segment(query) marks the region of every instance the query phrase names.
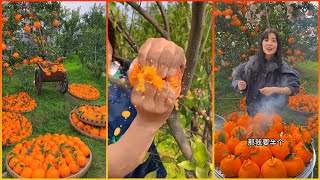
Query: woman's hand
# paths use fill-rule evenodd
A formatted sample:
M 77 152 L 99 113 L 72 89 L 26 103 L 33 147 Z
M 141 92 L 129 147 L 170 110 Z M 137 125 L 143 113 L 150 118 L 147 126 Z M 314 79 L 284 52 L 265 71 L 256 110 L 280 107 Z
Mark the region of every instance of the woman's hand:
M 167 119 L 171 113 L 174 107 L 175 100 L 177 99 L 177 96 L 171 88 L 169 88 L 166 82 L 162 90 L 158 90 L 155 86 L 148 82 L 145 82 L 145 92 L 137 91 L 133 90 L 131 96 L 131 101 L 137 111 L 137 115 L 135 120 L 139 121 L 139 124 L 146 127 L 157 128 L 154 130 L 158 130 L 161 126 Z M 132 89 L 136 89 L 137 84 Z
M 186 59 L 185 54 L 183 49 L 171 41 L 169 41 L 163 38 L 150 38 L 143 44 L 139 50 L 137 60 L 138 58 L 138 63 L 142 65 L 143 66 L 149 65 L 150 66 L 154 66 L 157 70 L 159 75 L 163 78 L 176 75 L 176 71 L 180 68 L 182 74 L 183 74 L 186 66 Z
M 242 91 L 246 89 L 246 82 L 241 80 L 238 82 L 238 88 L 241 92 Z

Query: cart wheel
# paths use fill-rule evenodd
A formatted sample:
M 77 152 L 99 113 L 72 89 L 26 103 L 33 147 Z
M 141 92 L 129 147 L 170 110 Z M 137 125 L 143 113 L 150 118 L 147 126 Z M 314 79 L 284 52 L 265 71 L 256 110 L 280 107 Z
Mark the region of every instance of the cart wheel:
M 67 74 L 62 82 L 61 80 L 59 84 L 61 93 L 65 94 L 68 90 L 68 81 Z
M 37 94 L 38 95 L 40 95 L 42 90 L 42 81 L 40 69 L 36 69 L 35 74 L 35 86 Z

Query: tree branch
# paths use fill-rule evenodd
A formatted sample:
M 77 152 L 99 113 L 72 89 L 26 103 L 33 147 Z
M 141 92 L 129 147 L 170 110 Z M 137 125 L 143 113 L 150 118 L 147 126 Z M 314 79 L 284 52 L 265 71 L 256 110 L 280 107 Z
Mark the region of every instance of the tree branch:
M 134 2 L 126 2 L 136 10 L 145 18 L 154 26 L 161 35 L 163 38 L 168 39 L 169 37 L 168 33 L 160 27 L 160 26 L 155 19 L 154 19 L 143 9 L 136 3 Z
M 162 16 L 163 20 L 164 20 L 165 30 L 167 32 L 168 36 L 168 40 L 172 40 L 170 38 L 170 32 L 168 18 L 164 8 L 162 4 L 163 3 L 156 1 L 158 2 L 156 2 L 158 6 Z
M 192 23 L 191 30 L 188 42 L 188 47 L 186 55 L 187 62 L 186 67 L 185 73 L 182 79 L 182 90 L 183 98 L 180 99 L 179 104 L 180 108 L 184 102 L 186 93 L 190 88 L 191 82 L 193 78 L 195 69 L 198 59 L 198 55 L 203 28 L 204 23 L 205 3 L 203 2 L 193 2 L 192 5 Z M 181 150 L 183 154 L 187 159 L 192 160 L 192 150 L 190 145 L 183 131 L 180 126 L 179 121 L 177 122 L 178 110 L 174 110 L 167 121 L 173 135 Z
M 125 29 L 120 21 L 117 21 L 117 24 L 116 28 L 119 32 L 123 34 L 123 36 L 125 39 L 130 45 L 134 50 L 137 53 L 139 51 L 139 47 L 138 46 L 134 41 L 133 39 L 129 34 L 126 29 Z M 115 20 L 115 19 L 109 16 L 108 15 L 108 20 L 113 24 Z
M 108 82 L 115 86 L 119 87 L 125 90 L 130 90 L 132 88 L 128 81 L 122 82 L 121 81 L 121 80 L 116 78 L 111 75 L 108 75 Z

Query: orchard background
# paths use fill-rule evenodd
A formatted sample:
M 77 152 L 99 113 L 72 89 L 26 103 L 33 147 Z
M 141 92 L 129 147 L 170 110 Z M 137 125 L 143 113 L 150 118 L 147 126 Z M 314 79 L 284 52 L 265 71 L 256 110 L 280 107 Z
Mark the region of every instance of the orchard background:
M 34 84 L 34 69 L 35 65 L 38 61 L 34 59 L 37 55 L 47 61 L 62 63 L 67 70 L 69 84 L 74 83 L 83 83 L 95 86 L 100 92 L 100 98 L 89 103 L 106 105 L 106 82 L 105 78 L 106 30 L 106 9 L 105 4 L 94 4 L 87 13 L 80 14 L 80 8 L 71 10 L 65 7 L 59 2 L 43 2 L 39 3 L 25 2 L 2 3 L 3 12 L 2 17 L 2 88 L 3 96 L 14 94 L 25 91 L 37 101 L 37 107 L 33 111 L 23 114 L 31 123 L 33 127 L 32 135 L 28 139 L 49 133 L 53 134 L 56 133 L 80 137 L 83 142 L 89 147 L 93 155 L 93 160 L 90 168 L 84 177 L 105 178 L 106 172 L 106 143 L 85 137 L 77 132 L 71 125 L 69 121 L 69 114 L 72 109 L 81 104 L 88 103 L 87 101 L 77 99 L 68 94 L 61 94 L 58 90 L 58 84 L 53 82 L 45 83 L 42 88 L 42 93 L 40 96 L 36 95 Z M 3 162 L 7 156 L 12 147 L 3 147 Z M 4 162 L 2 166 L 2 171 L 6 172 Z M 4 176 L 8 175 L 4 172 Z
M 280 34 L 285 61 L 293 68 L 297 70 L 301 73 L 301 85 L 306 89 L 306 93 L 318 95 L 318 3 L 304 2 L 299 2 L 295 3 L 289 2 L 262 2 L 232 3 L 231 1 L 224 2 L 216 2 L 214 8 L 214 24 L 215 32 L 214 36 L 215 42 L 214 72 L 215 90 L 215 114 L 222 115 L 239 109 L 239 101 L 243 96 L 236 94 L 231 88 L 232 73 L 235 67 L 249 60 L 250 56 L 254 55 L 258 49 L 258 44 L 260 40 L 262 32 L 269 26 L 276 29 Z M 284 122 L 293 122 L 297 125 L 301 124 L 306 125 L 308 116 L 303 115 L 299 113 L 287 110 L 281 114 Z M 313 137 L 316 152 L 318 152 L 318 138 L 317 133 Z M 313 176 L 318 177 L 317 161 Z M 316 128 L 318 126 L 316 121 Z
M 163 163 L 167 171 L 167 178 L 178 178 L 193 177 L 204 178 L 212 176 L 212 170 L 210 167 L 212 155 L 212 125 L 211 121 L 212 113 L 211 74 L 212 46 L 212 3 L 206 3 L 149 2 L 138 3 L 110 2 L 108 5 L 108 16 L 117 30 L 116 34 L 117 38 L 117 45 L 114 58 L 122 64 L 122 68 L 125 68 L 125 62 L 129 62 L 136 58 L 138 50 L 148 38 L 157 38 L 161 37 L 169 39 L 185 50 L 187 59 L 187 67 L 182 84 L 182 95 L 179 100 L 181 104 L 179 109 L 173 112 L 167 122 L 177 122 L 174 128 L 166 123 L 157 133 L 154 141 Z M 180 135 L 184 142 L 176 142 L 175 137 L 176 133 Z M 155 177 L 155 172 L 152 172 L 145 176 L 150 178 Z M 191 29 L 201 34 L 195 36 Z M 189 80 L 191 87 L 186 86 Z M 113 78 L 109 76 L 109 81 Z M 191 57 L 192 52 L 195 56 Z

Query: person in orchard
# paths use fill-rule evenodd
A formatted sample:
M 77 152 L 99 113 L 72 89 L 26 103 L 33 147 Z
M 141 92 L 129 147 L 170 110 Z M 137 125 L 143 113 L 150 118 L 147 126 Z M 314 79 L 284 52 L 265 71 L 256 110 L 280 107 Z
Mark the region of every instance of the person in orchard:
M 137 80 L 130 91 L 108 84 L 108 174 L 109 178 L 120 177 L 142 178 L 152 171 L 156 171 L 158 178 L 165 178 L 167 173 L 161 161 L 153 141 L 155 134 L 166 121 L 174 108 L 174 103 L 180 92 L 180 88 L 178 93 L 165 81 L 160 89 L 151 83 L 147 81 L 143 83 L 144 87 L 143 91 L 137 89 L 139 82 Z M 139 65 L 140 69 L 146 66 L 154 67 L 162 79 L 175 76 L 177 71 L 184 72 L 186 61 L 184 50 L 173 42 L 160 38 L 150 38 L 141 46 L 136 59 L 132 62 L 128 72 L 114 70 L 112 58 L 116 48 L 115 33 L 112 23 L 108 22 L 108 65 L 109 73 L 115 77 L 127 77 L 127 74 L 134 70 L 133 65 Z
M 299 92 L 300 79 L 300 74 L 295 70 L 289 67 L 287 63 L 283 59 L 283 54 L 280 37 L 278 33 L 275 29 L 266 29 L 262 34 L 257 54 L 251 57 L 249 61 L 238 66 L 234 71 L 232 75 L 233 79 L 232 84 L 233 89 L 238 93 L 246 95 L 246 99 L 247 113 L 253 118 L 258 112 L 262 112 L 266 114 L 281 113 L 288 103 L 288 96 L 294 95 Z

